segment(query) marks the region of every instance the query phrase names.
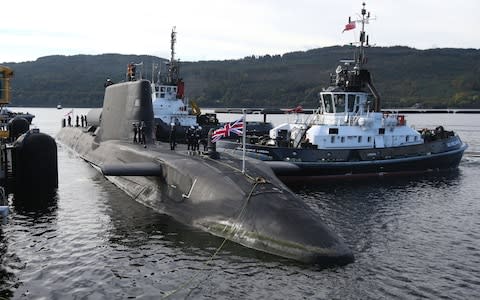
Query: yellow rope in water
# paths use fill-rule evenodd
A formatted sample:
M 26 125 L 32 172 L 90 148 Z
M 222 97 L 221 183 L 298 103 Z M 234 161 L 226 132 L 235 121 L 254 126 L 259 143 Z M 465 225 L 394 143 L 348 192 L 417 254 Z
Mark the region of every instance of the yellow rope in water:
M 242 216 L 246 210 L 247 205 L 257 185 L 263 183 L 267 182 L 262 178 L 257 178 L 255 181 L 253 186 L 247 198 L 246 199 L 242 208 L 235 220 L 239 222 Z M 161 299 L 166 299 L 171 296 L 188 286 L 194 279 L 198 277 L 198 276 L 202 270 L 198 270 L 189 280 L 182 284 L 174 290 L 167 294 Z M 211 256 L 204 264 L 208 265 L 224 246 L 228 239 L 229 238 L 225 237 L 221 244 Z M 233 229 L 229 234 L 229 236 L 233 236 L 235 233 Z M 224 231 L 227 229 L 228 225 L 225 225 Z M 197 286 L 201 283 L 199 282 L 196 286 Z M 253 177 L 248 177 L 251 178 Z

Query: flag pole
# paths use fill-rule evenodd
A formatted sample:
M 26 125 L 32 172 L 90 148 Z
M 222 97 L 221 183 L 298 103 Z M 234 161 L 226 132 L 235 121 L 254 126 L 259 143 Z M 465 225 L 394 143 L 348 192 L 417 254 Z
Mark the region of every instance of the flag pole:
M 243 147 L 242 164 L 242 174 L 245 174 L 245 163 L 246 145 L 246 109 L 242 109 L 243 113 L 243 130 L 242 128 L 243 134 Z

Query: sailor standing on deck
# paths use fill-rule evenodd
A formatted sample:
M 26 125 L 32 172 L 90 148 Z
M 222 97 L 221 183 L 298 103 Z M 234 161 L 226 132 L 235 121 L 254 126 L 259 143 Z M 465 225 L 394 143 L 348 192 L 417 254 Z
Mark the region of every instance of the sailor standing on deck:
M 107 78 L 105 84 L 104 82 L 104 86 L 105 88 L 113 84 L 112 80 L 109 78 Z
M 135 81 L 136 69 L 136 67 L 134 63 L 133 62 L 129 64 L 128 63 L 127 69 L 127 73 L 128 81 Z
M 136 123 L 132 123 L 134 135 L 133 139 L 133 143 L 137 143 L 137 140 L 138 128 Z
M 142 143 L 146 148 L 146 125 L 144 121 L 142 120 L 140 124 L 139 132 L 141 140 L 140 143 Z
M 200 147 L 201 129 L 202 129 L 200 126 L 195 129 L 194 138 L 194 149 L 195 151 L 199 151 Z
M 171 150 L 175 150 L 176 142 L 176 127 L 175 123 L 172 122 L 170 128 L 170 137 L 169 135 L 170 146 Z
M 187 129 L 186 134 L 187 146 L 187 150 L 195 150 L 194 146 L 195 130 L 194 126 L 191 126 Z

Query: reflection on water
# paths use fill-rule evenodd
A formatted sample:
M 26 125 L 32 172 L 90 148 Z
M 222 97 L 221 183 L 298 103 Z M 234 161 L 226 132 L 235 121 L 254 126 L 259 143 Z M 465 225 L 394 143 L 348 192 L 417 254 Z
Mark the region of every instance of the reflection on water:
M 51 214 L 55 212 L 57 208 L 58 195 L 56 190 L 54 190 L 45 195 L 36 195 L 25 193 L 21 196 L 16 195 L 12 195 L 11 204 L 10 209 L 19 214 L 32 216 L 33 217 L 40 217 L 44 214 Z
M 3 299 L 7 299 L 14 295 L 16 278 L 14 272 L 12 272 L 13 261 L 16 257 L 8 257 L 7 253 L 8 243 L 5 237 L 4 231 L 0 229 L 0 256 L 1 260 L 0 269 L 0 297 Z

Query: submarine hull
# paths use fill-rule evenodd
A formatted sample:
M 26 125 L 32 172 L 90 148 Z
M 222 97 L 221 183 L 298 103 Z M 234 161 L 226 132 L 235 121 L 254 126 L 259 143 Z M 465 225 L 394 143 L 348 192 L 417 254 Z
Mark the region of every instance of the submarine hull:
M 103 128 L 110 125 L 108 118 L 124 119 L 127 124 L 112 123 L 116 127 L 128 128 L 132 121 L 142 120 L 153 125 L 150 93 L 143 91 L 148 82 L 140 82 L 111 85 L 106 91 L 100 126 L 97 130 L 89 132 L 80 128 L 66 127 L 61 129 L 56 139 L 73 150 L 82 158 L 102 171 L 107 178 L 137 201 L 159 212 L 170 216 L 181 222 L 253 249 L 307 263 L 324 264 L 346 264 L 353 261 L 353 254 L 341 239 L 320 221 L 320 217 L 282 183 L 265 163 L 247 159 L 245 174 L 241 170 L 242 161 L 230 155 L 224 155 L 219 159 L 212 159 L 208 156 L 190 154 L 179 145 L 176 151 L 171 151 L 168 144 L 156 144 L 152 142 L 152 134 L 150 130 L 146 145 L 134 144 L 131 130 L 122 133 L 111 128 Z M 110 113 L 114 110 L 109 106 L 119 104 L 127 109 L 122 112 Z M 130 109 L 129 100 L 135 109 Z M 124 97 L 124 101 L 117 98 Z

